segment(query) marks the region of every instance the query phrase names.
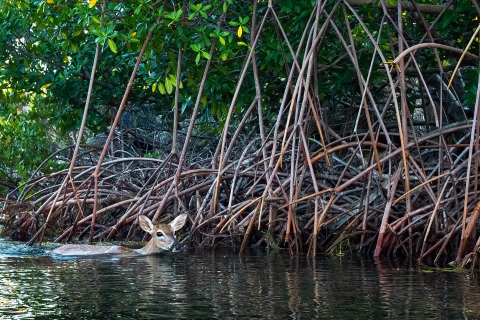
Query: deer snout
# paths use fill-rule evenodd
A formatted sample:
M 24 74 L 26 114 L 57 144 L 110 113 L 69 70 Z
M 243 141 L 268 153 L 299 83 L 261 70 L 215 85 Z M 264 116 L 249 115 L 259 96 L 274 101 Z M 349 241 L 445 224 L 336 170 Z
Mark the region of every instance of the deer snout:
M 171 252 L 177 252 L 181 250 L 181 244 L 177 241 L 176 241 L 169 247 L 171 248 L 169 248 Z

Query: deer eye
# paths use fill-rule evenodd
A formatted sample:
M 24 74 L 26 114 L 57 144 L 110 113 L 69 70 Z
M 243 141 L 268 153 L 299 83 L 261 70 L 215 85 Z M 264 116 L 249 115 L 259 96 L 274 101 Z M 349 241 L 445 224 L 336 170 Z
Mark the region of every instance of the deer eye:
M 157 231 L 156 233 L 157 237 L 163 237 L 164 235 L 162 231 Z

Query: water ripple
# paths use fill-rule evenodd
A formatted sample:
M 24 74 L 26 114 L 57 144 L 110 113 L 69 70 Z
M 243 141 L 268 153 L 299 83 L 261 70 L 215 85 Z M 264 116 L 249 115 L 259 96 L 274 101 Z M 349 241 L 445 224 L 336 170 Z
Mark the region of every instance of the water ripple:
M 121 318 L 230 319 L 274 319 L 281 318 L 304 319 L 376 319 L 380 318 L 429 319 L 480 318 L 480 288 L 477 274 L 433 272 L 427 273 L 407 265 L 383 266 L 355 257 L 322 257 L 312 260 L 303 256 L 293 259 L 283 252 L 250 251 L 241 258 L 237 251 L 229 249 L 209 250 L 194 250 L 172 254 L 135 257 L 103 256 L 105 257 L 57 259 L 49 255 L 50 248 L 27 248 L 21 244 L 0 241 L 0 319 L 56 318 L 99 319 Z

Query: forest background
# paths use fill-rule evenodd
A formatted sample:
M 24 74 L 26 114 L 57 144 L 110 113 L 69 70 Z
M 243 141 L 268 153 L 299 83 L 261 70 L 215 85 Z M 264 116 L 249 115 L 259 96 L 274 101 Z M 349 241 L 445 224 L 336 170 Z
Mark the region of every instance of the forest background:
M 329 1 L 159 1 L 151 0 L 67 1 L 1 0 L 0 7 L 0 193 L 2 203 L 0 221 L 8 237 L 42 243 L 45 234 L 60 242 L 89 236 L 89 241 L 138 238 L 140 233 L 135 221 L 140 213 L 161 221 L 186 211 L 190 216 L 189 228 L 180 238 L 187 245 L 263 245 L 289 248 L 291 253 L 302 252 L 361 250 L 379 255 L 405 254 L 437 262 L 475 263 L 480 240 L 477 235 L 478 197 L 478 107 L 479 5 L 476 0 L 440 1 L 347 0 Z

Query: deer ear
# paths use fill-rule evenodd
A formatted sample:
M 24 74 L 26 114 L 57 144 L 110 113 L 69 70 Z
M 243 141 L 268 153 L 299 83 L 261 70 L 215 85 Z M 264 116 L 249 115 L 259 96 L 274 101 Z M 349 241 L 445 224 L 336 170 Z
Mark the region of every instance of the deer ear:
M 139 219 L 139 224 L 141 228 L 145 231 L 149 233 L 151 233 L 153 229 L 153 225 L 150 219 L 144 215 L 141 215 L 137 218 Z
M 183 214 L 178 216 L 169 224 L 175 231 L 176 231 L 180 229 L 185 225 L 186 219 L 188 215 L 187 214 Z

